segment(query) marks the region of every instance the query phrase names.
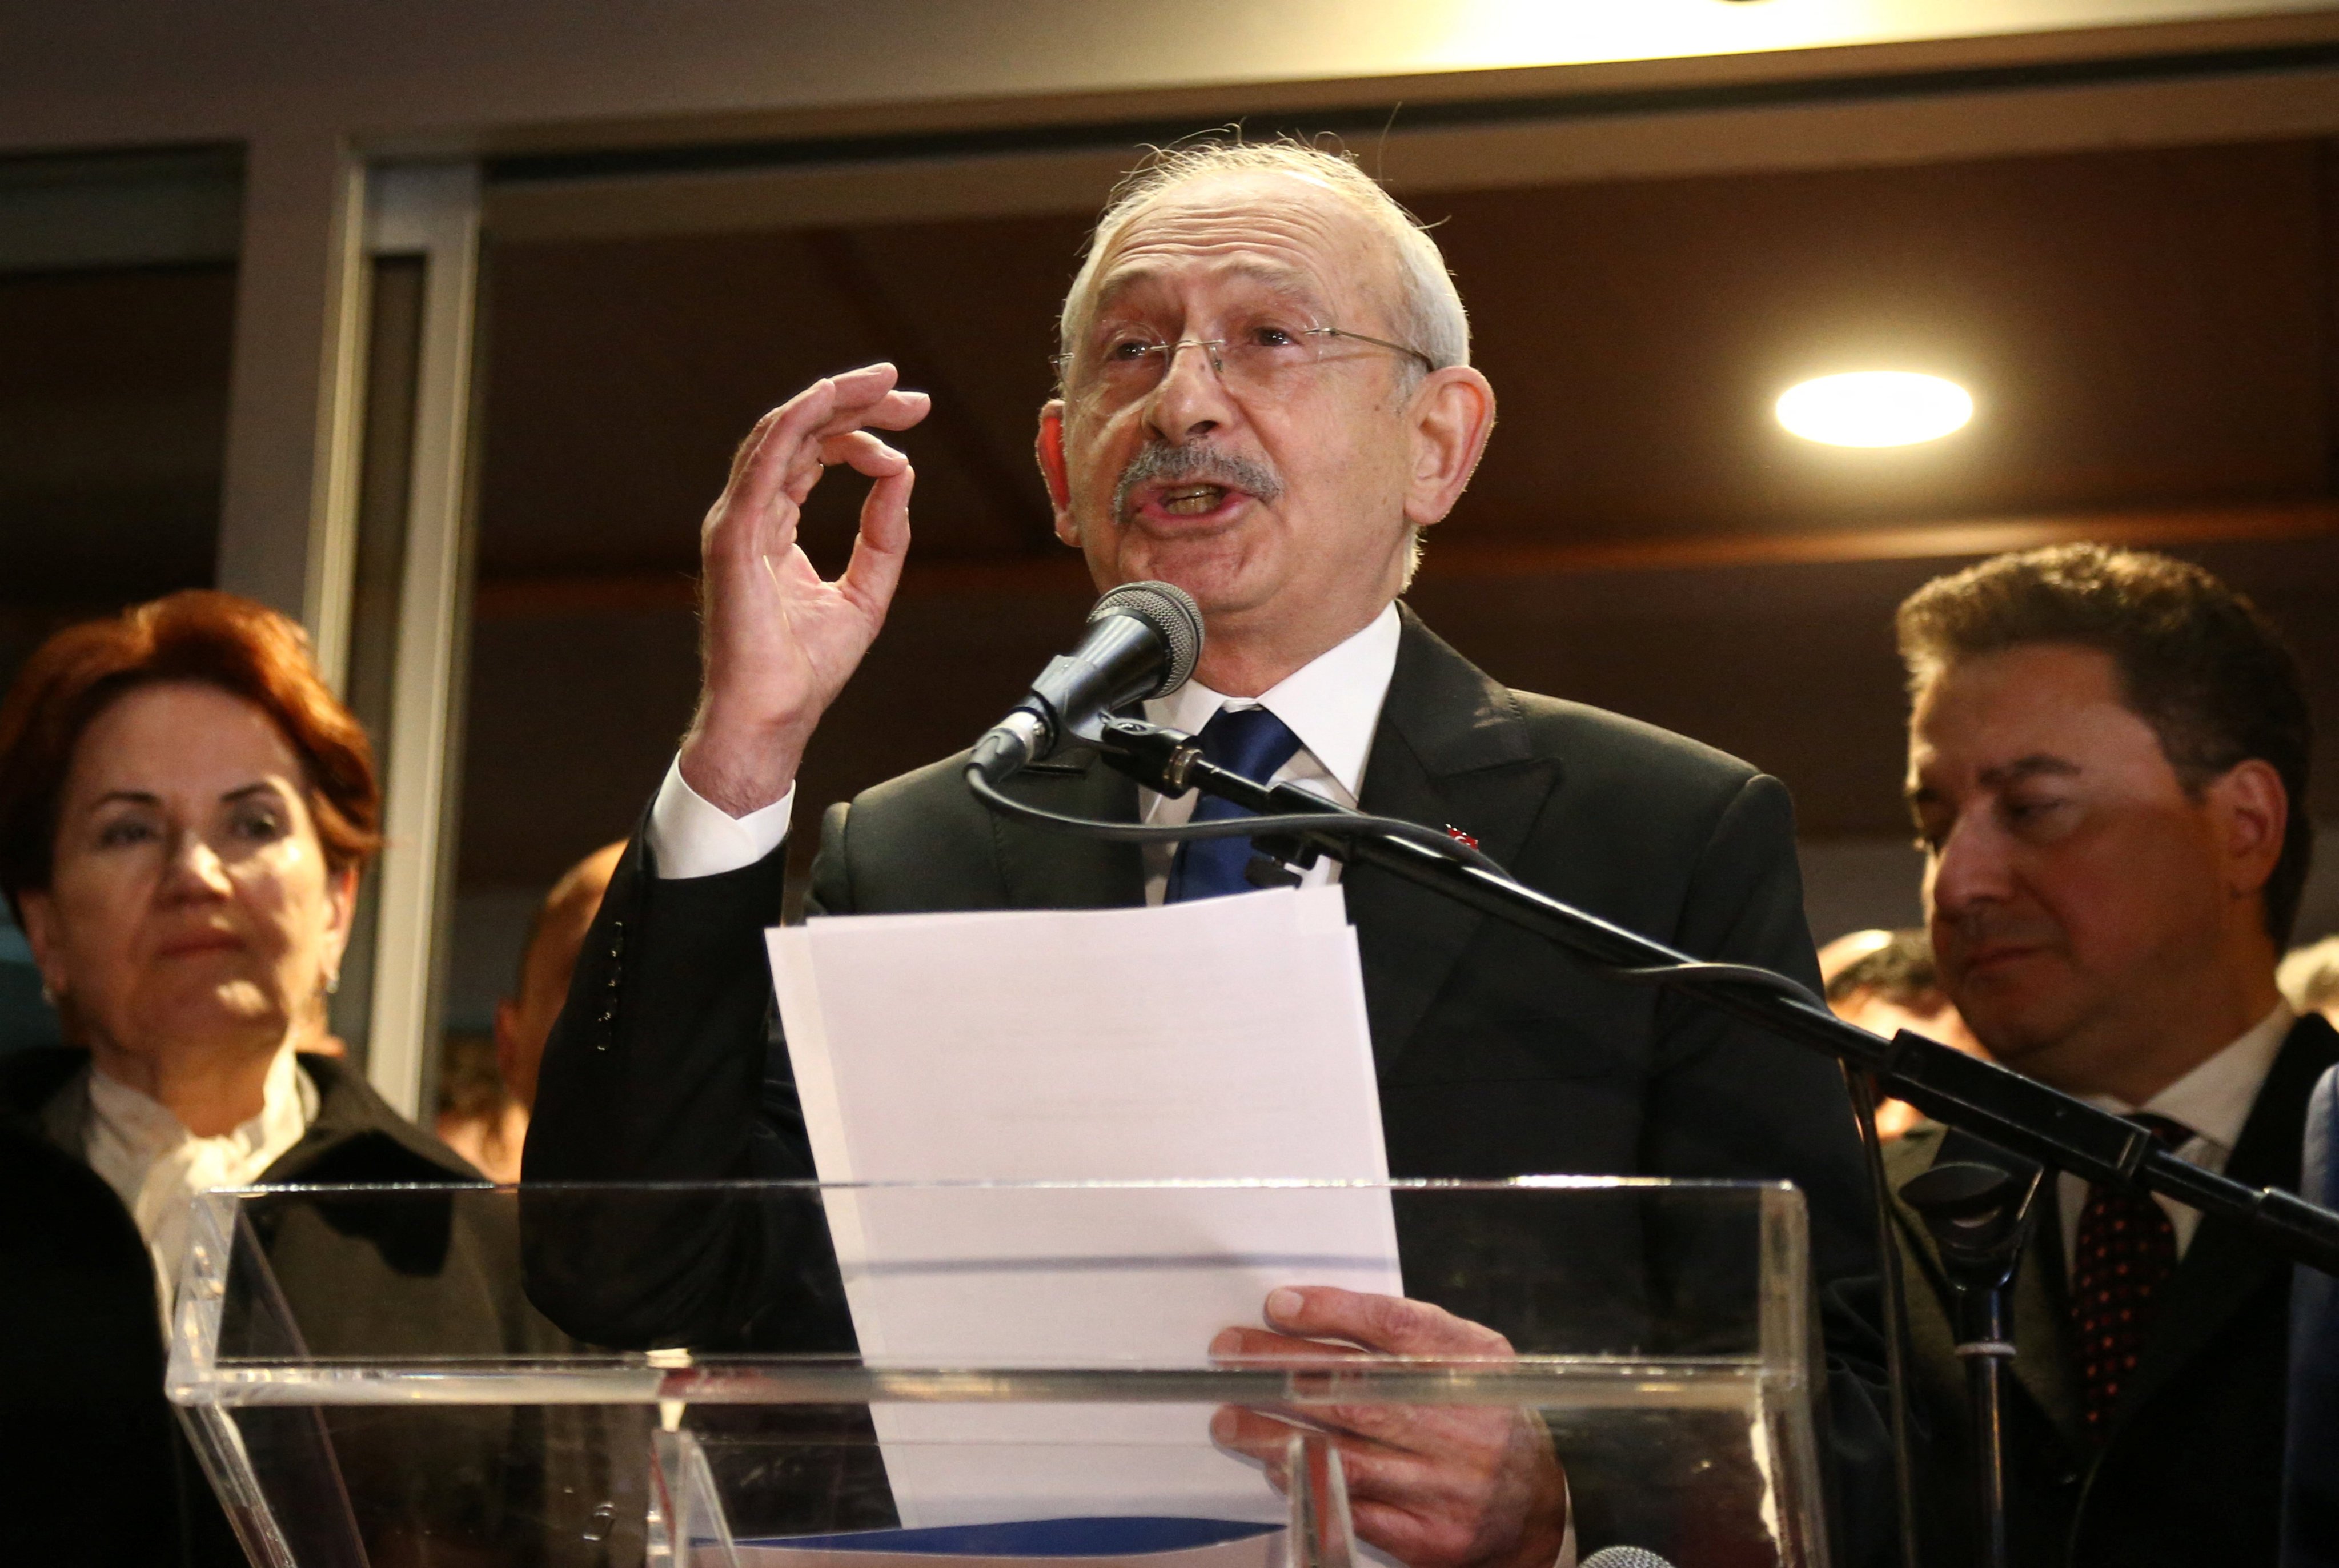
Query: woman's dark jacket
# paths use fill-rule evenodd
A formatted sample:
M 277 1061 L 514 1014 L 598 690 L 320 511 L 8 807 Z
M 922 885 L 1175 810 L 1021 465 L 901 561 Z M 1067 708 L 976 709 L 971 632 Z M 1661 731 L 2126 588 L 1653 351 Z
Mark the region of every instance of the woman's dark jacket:
M 151 1260 L 126 1208 L 82 1156 L 88 1109 L 84 1052 L 43 1049 L 0 1056 L 0 1413 L 13 1456 L 0 1470 L 0 1561 L 207 1567 L 246 1561 L 163 1393 L 165 1360 Z M 418 1256 L 413 1225 L 384 1228 L 380 1204 L 288 1215 L 269 1243 L 271 1259 L 314 1341 L 318 1331 L 373 1346 L 453 1335 L 462 1341 L 533 1336 L 518 1293 L 516 1242 L 502 1209 L 441 1207 L 434 1256 Z M 354 1070 L 333 1060 L 302 1056 L 300 1064 L 318 1090 L 320 1110 L 303 1138 L 261 1176 L 263 1184 L 480 1182 L 474 1168 L 395 1113 Z

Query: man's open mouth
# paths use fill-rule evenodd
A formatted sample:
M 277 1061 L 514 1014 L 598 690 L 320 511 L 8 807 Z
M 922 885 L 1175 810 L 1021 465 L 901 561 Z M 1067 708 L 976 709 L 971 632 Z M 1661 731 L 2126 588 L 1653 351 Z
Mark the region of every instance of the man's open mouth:
M 1193 516 L 1204 515 L 1222 505 L 1229 493 L 1225 487 L 1209 484 L 1189 484 L 1167 488 L 1158 493 L 1157 503 L 1161 510 L 1172 515 Z

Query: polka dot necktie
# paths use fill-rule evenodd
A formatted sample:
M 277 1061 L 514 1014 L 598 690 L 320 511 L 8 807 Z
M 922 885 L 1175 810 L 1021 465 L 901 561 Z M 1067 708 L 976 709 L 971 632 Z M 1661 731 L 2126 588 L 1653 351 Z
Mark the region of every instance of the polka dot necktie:
M 1267 783 L 1299 749 L 1298 736 L 1266 708 L 1221 709 L 1203 728 L 1198 737 L 1206 761 L 1260 783 Z M 1249 838 L 1233 837 L 1181 843 L 1173 860 L 1165 902 L 1178 902 L 1253 891 L 1245 871 L 1254 852 Z M 1198 802 L 1190 821 L 1226 820 L 1251 814 L 1229 802 L 1205 794 Z
M 2122 1388 L 2138 1366 L 2161 1293 L 2178 1263 L 2174 1228 L 2166 1213 L 2148 1193 L 2109 1185 L 2091 1185 L 2077 1227 L 2070 1288 L 2087 1429 L 2098 1441 L 2105 1435 Z M 2179 1147 L 2194 1136 L 2191 1130 L 2163 1117 L 2142 1115 L 2130 1118 L 2168 1148 Z

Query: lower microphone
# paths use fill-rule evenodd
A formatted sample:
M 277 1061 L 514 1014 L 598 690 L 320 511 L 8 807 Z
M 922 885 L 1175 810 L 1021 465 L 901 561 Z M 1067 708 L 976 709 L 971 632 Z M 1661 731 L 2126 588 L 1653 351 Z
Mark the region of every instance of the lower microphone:
M 1174 691 L 1190 677 L 1201 650 L 1204 624 L 1197 604 L 1184 590 L 1164 582 L 1140 582 L 1120 586 L 1102 596 L 1091 613 L 1083 636 L 1074 651 L 1050 660 L 1023 701 L 974 746 L 971 764 L 993 785 L 1031 761 L 1043 759 L 1104 717 L 1128 705 Z
M 1604 1548 L 1580 1562 L 1579 1568 L 1673 1568 L 1673 1564 L 1658 1553 L 1638 1546 L 1617 1545 Z

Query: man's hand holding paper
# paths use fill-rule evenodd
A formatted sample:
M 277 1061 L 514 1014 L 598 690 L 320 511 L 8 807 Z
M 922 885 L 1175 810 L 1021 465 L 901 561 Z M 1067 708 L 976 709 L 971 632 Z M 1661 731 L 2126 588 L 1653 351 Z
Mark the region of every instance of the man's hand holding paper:
M 1547 1430 L 1531 1410 L 1474 1405 L 1369 1404 L 1310 1405 L 1293 1418 L 1330 1433 L 1342 1460 L 1355 1528 L 1360 1538 L 1412 1568 L 1547 1568 L 1560 1560 L 1567 1537 L 1567 1488 Z M 1508 1358 L 1514 1348 L 1504 1336 L 1426 1302 L 1325 1287 L 1278 1288 L 1264 1302 L 1267 1328 L 1229 1327 L 1209 1346 L 1214 1356 L 1235 1363 L 1372 1354 L 1475 1359 Z M 1288 1492 L 1288 1453 L 1295 1425 L 1272 1412 L 1230 1405 L 1218 1411 L 1210 1430 L 1220 1445 L 1261 1463 L 1278 1491 Z

